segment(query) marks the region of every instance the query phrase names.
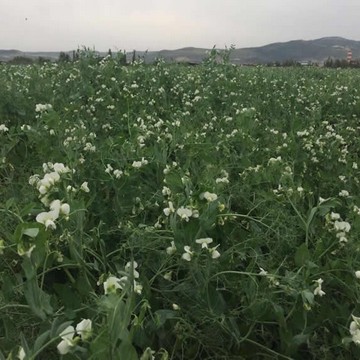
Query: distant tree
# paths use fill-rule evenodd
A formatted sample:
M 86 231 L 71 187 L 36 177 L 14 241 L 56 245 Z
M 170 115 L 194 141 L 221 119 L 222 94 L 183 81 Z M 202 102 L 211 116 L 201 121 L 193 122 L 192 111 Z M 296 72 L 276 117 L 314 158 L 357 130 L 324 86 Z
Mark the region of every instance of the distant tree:
M 302 65 L 298 62 L 294 60 L 290 59 L 286 60 L 285 59 L 282 63 L 282 66 L 285 67 L 290 67 L 298 66 Z
M 120 50 L 117 54 L 117 60 L 120 65 L 127 65 L 126 51 L 124 50 L 123 52 L 121 51 Z
M 110 48 L 109 47 L 108 53 L 108 57 L 109 55 L 112 59 L 112 52 Z
M 42 57 L 43 56 L 39 56 L 36 61 L 37 63 L 41 65 L 47 63 L 51 62 L 50 61 L 50 59 Z
M 334 62 L 332 58 L 330 57 L 328 57 L 328 59 L 324 61 L 324 67 L 326 67 L 330 68 L 334 67 Z
M 64 52 L 60 52 L 58 60 L 60 62 L 70 62 L 70 55 Z
M 132 57 L 132 62 L 133 64 L 136 60 L 136 52 L 137 51 L 133 50 Z
M 72 55 L 72 61 L 76 61 L 79 60 L 80 56 L 80 51 L 79 49 L 75 50 L 77 51 L 73 50 Z
M 9 64 L 18 65 L 29 65 L 34 63 L 34 60 L 28 57 L 22 56 L 17 56 L 12 59 L 13 60 L 8 61 Z

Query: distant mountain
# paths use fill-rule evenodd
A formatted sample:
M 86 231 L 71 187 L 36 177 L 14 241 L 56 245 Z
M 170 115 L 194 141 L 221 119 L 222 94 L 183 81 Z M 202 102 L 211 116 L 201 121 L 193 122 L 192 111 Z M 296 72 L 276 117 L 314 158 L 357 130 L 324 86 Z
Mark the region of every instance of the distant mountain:
M 260 47 L 238 49 L 234 50 L 231 59 L 236 63 L 255 63 L 282 62 L 287 60 L 322 62 L 330 57 L 336 59 L 346 59 L 348 49 L 352 51 L 353 58 L 360 58 L 360 41 L 349 40 L 341 37 L 326 37 L 320 39 L 304 41 L 305 40 L 298 40 L 280 43 L 275 43 Z
M 360 58 L 360 41 L 351 40 L 340 37 L 325 37 L 314 40 L 297 40 L 279 43 L 273 43 L 265 46 L 248 48 L 234 49 L 231 54 L 230 59 L 233 63 L 240 64 L 262 64 L 272 62 L 282 62 L 287 60 L 320 62 L 320 63 L 330 57 L 334 59 L 346 59 L 348 50 L 351 49 L 354 59 Z M 166 50 L 146 52 L 142 51 L 136 51 L 135 56 L 142 58 L 147 62 L 151 63 L 157 58 L 162 58 L 167 61 L 172 61 L 196 63 L 200 63 L 207 55 L 208 49 L 189 47 L 175 50 Z M 23 56 L 35 59 L 39 57 L 47 58 L 51 60 L 56 60 L 59 56 L 59 52 L 23 52 L 16 50 L 0 50 L 0 61 L 8 61 L 17 56 Z M 128 60 L 131 60 L 133 54 L 130 51 L 127 55 Z M 103 56 L 107 53 L 98 53 Z M 67 54 L 71 55 L 71 51 Z

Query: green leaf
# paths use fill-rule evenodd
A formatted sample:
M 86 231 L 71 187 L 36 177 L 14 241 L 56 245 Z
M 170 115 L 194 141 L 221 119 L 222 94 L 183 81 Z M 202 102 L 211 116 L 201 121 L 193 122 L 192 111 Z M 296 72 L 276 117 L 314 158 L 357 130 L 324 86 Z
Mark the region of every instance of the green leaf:
M 329 198 L 323 202 L 318 206 L 319 210 L 319 214 L 322 216 L 326 215 L 330 210 L 332 208 L 334 208 L 341 205 L 341 202 L 337 199 L 333 198 Z
M 51 330 L 48 330 L 46 331 L 37 337 L 36 341 L 35 341 L 33 349 L 35 353 L 36 352 L 39 351 L 41 348 L 45 343 L 49 337 L 50 331 Z
M 314 303 L 314 295 L 310 290 L 306 289 L 307 290 L 303 290 L 301 293 L 303 300 L 304 305 L 308 305 L 312 306 Z
M 120 345 L 116 352 L 116 354 L 118 359 L 135 360 L 139 360 L 136 350 L 132 344 L 127 340 L 123 340 Z
M 313 220 L 315 215 L 318 210 L 318 207 L 313 207 L 311 210 L 307 220 L 307 224 L 306 225 L 308 229 L 310 225 Z
M 303 243 L 297 250 L 295 254 L 295 264 L 299 267 L 305 265 L 310 258 L 310 254 L 308 249 L 305 243 Z
M 207 301 L 209 309 L 216 314 L 220 315 L 224 313 L 226 309 L 226 303 L 222 295 L 214 286 L 210 285 L 209 285 L 207 289 L 207 293 L 203 295 L 207 296 Z
M 50 337 L 51 339 L 56 337 L 67 327 L 71 325 L 72 325 L 73 322 L 71 321 L 61 322 L 62 320 L 57 317 L 58 318 L 55 318 L 51 326 L 50 333 Z
M 119 298 L 117 294 L 110 294 L 110 296 L 107 296 L 106 302 L 106 306 L 110 307 L 109 310 L 108 322 L 109 330 L 110 341 L 114 349 L 117 345 L 119 340 L 125 340 L 129 339 L 130 334 L 128 328 L 131 320 L 132 310 L 132 304 L 131 297 L 127 298 L 125 302 L 122 297 Z
M 20 336 L 21 342 L 21 346 L 22 346 L 24 350 L 27 355 L 30 353 L 30 350 L 26 339 L 23 333 L 21 331 Z
M 43 291 L 39 288 L 36 277 L 32 279 L 28 280 L 24 283 L 24 294 L 28 304 L 35 315 L 39 317 L 43 320 L 47 319 L 47 315 L 53 314 L 53 310 L 50 304 L 50 296 Z
M 299 335 L 295 335 L 292 340 L 293 345 L 298 346 L 307 342 L 309 338 L 309 335 L 305 334 L 297 334 Z
M 32 238 L 34 238 L 38 235 L 39 231 L 39 228 L 28 228 L 23 230 L 23 234 L 24 234 Z
M 177 312 L 176 312 L 172 310 L 171 310 L 162 309 L 158 310 L 154 313 L 156 321 L 156 326 L 159 327 L 163 326 L 168 319 L 172 319 L 177 317 L 178 316 Z

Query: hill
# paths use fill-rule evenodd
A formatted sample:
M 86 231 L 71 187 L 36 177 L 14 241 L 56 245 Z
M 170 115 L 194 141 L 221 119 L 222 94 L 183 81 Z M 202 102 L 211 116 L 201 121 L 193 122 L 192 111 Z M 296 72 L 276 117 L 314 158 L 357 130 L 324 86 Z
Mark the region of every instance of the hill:
M 296 40 L 285 42 L 272 43 L 264 46 L 234 49 L 231 54 L 230 59 L 234 64 L 262 64 L 272 62 L 282 62 L 288 60 L 293 60 L 301 62 L 306 61 L 318 62 L 321 63 L 330 57 L 334 59 L 345 59 L 347 55 L 348 50 L 351 49 L 353 54 L 353 59 L 360 58 L 360 41 L 351 40 L 340 37 L 325 37 L 320 39 L 310 40 Z M 145 61 L 151 63 L 157 58 L 162 58 L 168 61 L 175 61 L 196 63 L 200 63 L 207 55 L 208 49 L 189 47 L 173 50 L 149 51 L 151 52 L 137 51 L 135 56 L 143 58 Z M 22 52 L 18 50 L 0 50 L 0 61 L 8 61 L 17 56 L 23 56 L 35 59 L 39 57 L 47 58 L 51 60 L 56 60 L 59 56 L 59 52 Z M 129 61 L 132 57 L 132 51 L 127 54 Z M 107 53 L 99 53 L 99 55 L 104 55 Z M 71 55 L 71 51 L 67 52 Z

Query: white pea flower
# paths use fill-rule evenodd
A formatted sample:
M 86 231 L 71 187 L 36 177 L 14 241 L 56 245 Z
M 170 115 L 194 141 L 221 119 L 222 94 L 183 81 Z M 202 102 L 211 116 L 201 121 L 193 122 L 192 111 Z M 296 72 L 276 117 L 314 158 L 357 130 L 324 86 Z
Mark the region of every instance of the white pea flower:
M 141 295 L 143 288 L 143 286 L 135 281 L 134 282 L 134 292 L 140 295 Z
M 59 211 L 57 210 L 53 210 L 48 212 L 43 212 L 39 213 L 36 217 L 36 221 L 45 225 L 46 229 L 50 228 L 51 229 L 56 229 L 56 225 L 54 221 L 58 218 L 59 214 Z
M 20 346 L 17 356 L 18 359 L 20 360 L 24 360 L 26 355 L 26 354 L 23 347 Z
M 75 342 L 73 340 L 75 334 L 75 330 L 73 326 L 69 326 L 61 332 L 59 336 L 60 336 L 62 340 L 57 346 L 57 348 L 60 354 L 63 355 L 67 354 L 71 349 L 71 348 L 75 346 Z
M 193 209 L 192 212 L 192 217 L 195 218 L 199 218 L 199 211 L 197 209 Z
M 122 285 L 121 287 L 120 283 L 124 279 L 120 279 L 114 276 L 109 276 L 103 285 L 104 287 L 104 291 L 105 295 L 111 293 L 116 293 L 117 288 L 118 289 L 122 289 Z
M 340 220 L 340 214 L 332 212 L 330 214 L 331 220 Z
M 281 156 L 276 157 L 278 158 L 273 158 L 273 157 L 268 160 L 268 164 L 273 164 L 279 162 L 281 162 L 282 159 Z
M 164 211 L 165 216 L 169 216 L 170 214 L 175 212 L 175 210 L 173 206 L 173 204 L 170 200 L 168 203 L 168 207 L 163 209 L 163 213 Z
M 162 194 L 165 196 L 169 196 L 171 195 L 171 191 L 168 187 L 164 186 L 162 190 Z
M 214 247 L 208 249 L 211 255 L 212 259 L 216 259 L 220 257 L 221 254 L 220 253 L 217 249 L 220 245 L 218 245 Z
M 83 182 L 80 187 L 81 190 L 87 193 L 91 191 L 90 190 L 88 186 L 88 182 Z
M 4 133 L 9 131 L 9 129 L 4 125 L 6 124 L 1 124 L 0 127 L 0 132 L 4 132 Z
M 57 211 L 59 214 L 60 210 L 61 204 L 60 200 L 56 199 L 58 200 L 53 200 L 50 204 L 50 210 L 55 211 Z
M 35 112 L 40 112 L 40 113 L 45 111 L 50 110 L 52 109 L 52 105 L 50 104 L 36 104 L 35 108 Z
M 355 270 L 355 274 L 356 278 L 360 279 L 360 270 L 356 271 Z
M 349 197 L 349 192 L 346 190 L 342 190 L 339 192 L 339 196 L 344 197 Z
M 118 179 L 123 175 L 123 171 L 122 171 L 118 169 L 117 169 L 113 171 L 113 175 Z
M 217 194 L 208 192 L 207 190 L 206 192 L 205 192 L 201 194 L 200 195 L 200 199 L 204 199 L 208 201 L 209 202 L 211 202 L 217 200 L 218 197 Z
M 336 235 L 336 236 L 339 240 L 340 243 L 346 243 L 348 241 L 346 237 L 346 233 L 344 232 L 338 232 Z
M 184 246 L 185 253 L 182 254 L 182 259 L 186 260 L 187 261 L 191 261 L 191 260 L 193 253 L 191 250 L 190 246 Z
M 201 244 L 202 248 L 208 248 L 208 244 L 212 243 L 213 241 L 213 239 L 211 238 L 199 238 L 201 239 L 196 239 L 195 242 L 199 244 Z
M 192 216 L 192 210 L 188 208 L 186 208 L 182 206 L 183 207 L 178 208 L 176 212 L 180 217 L 182 219 L 188 222 L 190 217 Z
M 319 295 L 320 297 L 326 294 L 322 289 L 322 285 L 323 281 L 320 277 L 318 280 L 314 280 L 315 284 L 316 282 L 318 286 L 314 289 L 314 295 Z
M 105 174 L 106 173 L 110 174 L 113 169 L 111 165 L 109 164 L 107 164 L 107 166 L 105 170 Z
M 172 306 L 173 310 L 177 311 L 180 310 L 180 306 L 175 303 L 173 303 Z
M 259 275 L 264 276 L 265 276 L 269 273 L 267 271 L 260 267 L 260 270 Z
M 340 231 L 349 232 L 351 228 L 351 226 L 348 222 L 344 221 L 335 221 L 334 226 L 334 227 L 336 231 Z
M 131 262 L 128 262 L 125 266 L 125 270 L 128 274 L 130 272 L 131 268 L 131 264 L 133 264 L 133 274 L 134 278 L 139 278 L 139 274 L 138 271 L 135 270 L 138 266 L 137 262 L 135 261 Z
M 85 341 L 91 337 L 92 327 L 92 321 L 89 319 L 83 319 L 82 321 L 78 323 L 76 327 L 76 331 L 80 336 L 83 341 Z
M 132 163 L 132 167 L 136 168 L 140 168 L 144 165 L 147 165 L 148 163 L 148 161 L 146 159 L 142 158 L 141 161 L 135 161 Z
M 88 142 L 84 145 L 86 146 L 82 149 L 85 151 L 91 152 L 95 152 L 96 150 L 96 146 L 91 144 L 92 143 Z
M 70 205 L 66 203 L 63 203 L 60 207 L 60 213 L 66 216 L 68 216 L 70 212 Z
M 170 255 L 174 254 L 177 250 L 176 246 L 175 245 L 174 241 L 171 241 L 171 246 L 166 248 L 166 251 L 168 255 Z
M 31 175 L 29 178 L 29 181 L 28 181 L 30 185 L 34 186 L 35 185 L 39 182 L 40 179 L 38 174 L 33 174 L 35 175 Z
M 360 345 L 360 318 L 352 315 L 353 320 L 350 324 L 350 328 L 349 329 L 350 333 L 352 336 L 352 340 L 356 345 Z
M 132 166 L 132 167 L 136 168 L 140 168 L 142 165 L 141 161 L 133 161 Z
M 172 271 L 168 271 L 170 272 L 165 273 L 163 276 L 164 279 L 170 281 L 172 278 Z
M 70 169 L 62 163 L 55 163 L 53 166 L 54 171 L 59 174 L 66 173 L 70 172 Z

